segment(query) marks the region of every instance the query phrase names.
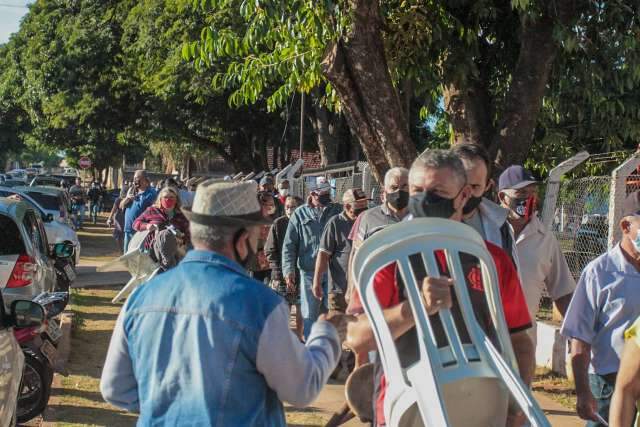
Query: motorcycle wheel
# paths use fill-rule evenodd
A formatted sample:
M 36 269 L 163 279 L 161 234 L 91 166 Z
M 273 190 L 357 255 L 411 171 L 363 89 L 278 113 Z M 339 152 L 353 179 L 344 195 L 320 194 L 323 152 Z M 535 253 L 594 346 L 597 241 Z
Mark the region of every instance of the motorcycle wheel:
M 41 414 L 47 406 L 51 390 L 51 386 L 53 378 L 53 369 L 47 364 L 46 360 L 42 361 L 30 354 L 25 352 L 25 364 L 18 398 L 17 413 L 17 420 L 20 424 L 26 422 Z

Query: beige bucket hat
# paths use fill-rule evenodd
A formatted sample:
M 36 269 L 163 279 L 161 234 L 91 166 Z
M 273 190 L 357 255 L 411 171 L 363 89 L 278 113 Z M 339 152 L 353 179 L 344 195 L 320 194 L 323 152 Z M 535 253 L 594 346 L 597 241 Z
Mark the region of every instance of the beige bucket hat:
M 257 183 L 253 181 L 237 182 L 221 181 L 217 179 L 210 179 L 201 183 L 197 188 L 191 209 L 182 209 L 188 220 L 201 225 L 218 226 L 248 226 L 267 225 L 273 222 L 269 219 L 265 218 L 262 214 L 260 205 L 257 198 Z

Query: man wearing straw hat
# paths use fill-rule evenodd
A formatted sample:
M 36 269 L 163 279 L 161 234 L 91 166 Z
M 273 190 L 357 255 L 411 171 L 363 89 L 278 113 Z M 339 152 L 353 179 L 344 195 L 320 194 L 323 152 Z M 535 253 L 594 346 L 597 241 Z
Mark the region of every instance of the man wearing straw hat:
M 102 374 L 101 391 L 106 401 L 116 406 L 140 413 L 138 425 L 177 425 L 286 426 L 282 400 L 301 406 L 314 401 L 340 358 L 340 336 L 344 336 L 346 315 L 321 316 L 315 324 L 305 346 L 289 329 L 288 308 L 284 300 L 269 288 L 249 277 L 244 267 L 255 253 L 261 225 L 266 223 L 256 196 L 256 182 L 214 182 L 210 180 L 198 185 L 192 210 L 187 211 L 194 250 L 190 251 L 177 267 L 151 280 L 133 293 L 121 311 L 114 331 Z

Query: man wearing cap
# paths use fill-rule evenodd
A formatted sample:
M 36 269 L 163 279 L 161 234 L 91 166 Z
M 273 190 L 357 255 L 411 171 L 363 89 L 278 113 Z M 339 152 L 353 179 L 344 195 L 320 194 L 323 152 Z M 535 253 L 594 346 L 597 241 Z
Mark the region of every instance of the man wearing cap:
M 284 204 L 280 202 L 280 198 L 276 197 L 274 180 L 273 176 L 267 174 L 260 180 L 259 191 L 268 193 L 274 196 L 274 200 L 276 212 L 274 218 L 281 217 L 284 213 Z
M 366 210 L 368 201 L 364 192 L 359 188 L 346 190 L 342 199 L 343 211 L 329 220 L 321 236 L 319 252 L 316 261 L 313 285 L 313 294 L 320 301 L 324 295 L 322 284 L 325 273 L 329 270 L 329 310 L 342 312 L 346 311 L 347 304 L 345 297 L 347 286 L 347 271 L 349 258 L 351 250 L 351 243 L 348 236 L 358 215 Z
M 282 400 L 297 405 L 307 405 L 317 397 L 340 357 L 340 340 L 348 316 L 338 314 L 323 316 L 312 327 L 305 347 L 289 329 L 289 312 L 285 301 L 269 288 L 249 277 L 244 266 L 255 252 L 261 226 L 267 223 L 256 198 L 257 186 L 255 182 L 215 182 L 208 180 L 197 188 L 192 211 L 185 211 L 191 222 L 190 229 L 194 248 L 177 267 L 151 280 L 132 294 L 120 313 L 110 344 L 101 379 L 101 392 L 106 401 L 121 408 L 139 413 L 138 426 L 165 425 L 286 426 Z
M 571 360 L 576 387 L 578 416 L 589 421 L 587 426 L 604 426 L 597 419 L 596 413 L 607 421 L 612 394 L 614 390 L 624 342 L 624 333 L 640 315 L 640 293 L 637 288 L 640 283 L 640 192 L 635 192 L 626 197 L 623 209 L 623 217 L 619 223 L 622 233 L 622 241 L 607 252 L 589 263 L 582 272 L 575 293 L 567 311 L 561 330 L 562 335 L 571 339 Z
M 553 233 L 542 224 L 537 215 L 538 195 L 538 182 L 529 171 L 518 165 L 514 165 L 506 169 L 499 177 L 499 197 L 501 205 L 509 210 L 508 221 L 511 227 L 515 241 L 519 272 L 528 308 L 531 318 L 535 320 L 545 287 L 560 313 L 564 316 L 575 288 L 575 281 L 570 271 L 565 258 Z M 536 330 L 534 321 L 534 327 L 531 331 L 531 337 L 536 345 Z
M 295 271 L 296 267 L 299 272 L 300 283 L 301 309 L 303 318 L 305 339 L 309 336 L 313 322 L 317 319 L 322 309 L 327 307 L 326 299 L 327 291 L 326 274 L 323 278 L 323 289 L 325 297 L 321 302 L 313 296 L 312 290 L 315 265 L 320 246 L 320 238 L 328 221 L 342 211 L 342 206 L 331 201 L 331 186 L 325 181 L 319 181 L 311 193 L 306 204 L 296 209 L 291 218 L 288 226 L 283 245 L 282 258 L 282 268 L 287 286 L 294 286 L 296 276 Z

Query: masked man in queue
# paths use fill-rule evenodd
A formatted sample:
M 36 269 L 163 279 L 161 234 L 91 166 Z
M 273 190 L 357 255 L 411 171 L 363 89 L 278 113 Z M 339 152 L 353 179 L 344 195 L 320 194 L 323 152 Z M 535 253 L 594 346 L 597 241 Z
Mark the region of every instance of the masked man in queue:
M 328 221 L 342 211 L 341 205 L 331 201 L 331 188 L 327 180 L 320 180 L 311 192 L 306 204 L 296 209 L 289 221 L 283 244 L 282 255 L 282 270 L 288 287 L 295 286 L 297 270 L 300 283 L 301 309 L 303 320 L 305 340 L 308 336 L 313 323 L 321 312 L 327 309 L 327 278 L 325 274 L 322 280 L 322 286 L 325 297 L 321 301 L 315 298 L 312 290 L 315 265 L 320 246 L 320 238 Z
M 431 150 L 418 157 L 409 171 L 410 211 L 411 217 L 435 217 L 461 221 L 463 216 L 463 209 L 471 194 L 463 164 L 457 155 L 448 150 Z M 531 321 L 514 264 L 506 252 L 490 242 L 485 243 L 495 263 L 498 276 L 502 305 L 522 380 L 527 386 L 531 383 L 534 357 L 532 342 L 527 332 L 531 327 Z M 376 293 L 399 352 L 408 363 L 417 359 L 417 340 L 414 320 L 394 263 L 381 270 L 373 280 Z M 349 313 L 359 313 L 357 322 L 351 323 L 348 328 L 347 345 L 358 353 L 376 350 L 376 343 L 370 323 L 363 310 L 359 294 L 354 290 L 348 309 Z M 451 293 L 452 279 L 427 277 L 423 281 L 422 291 L 426 310 L 431 316 L 443 308 L 452 308 L 453 317 L 461 317 L 460 311 Z M 495 336 L 481 282 L 477 260 L 463 258 L 463 265 L 475 314 L 480 324 L 490 338 Z M 386 425 L 383 412 L 385 393 L 389 382 L 399 379 L 385 378 L 380 365 L 376 361 L 375 396 L 375 425 L 382 426 Z M 507 426 L 520 426 L 524 420 L 523 413 L 509 414 Z M 435 252 L 442 271 L 446 274 L 446 262 L 442 253 Z M 441 327 L 438 342 L 446 343 Z

